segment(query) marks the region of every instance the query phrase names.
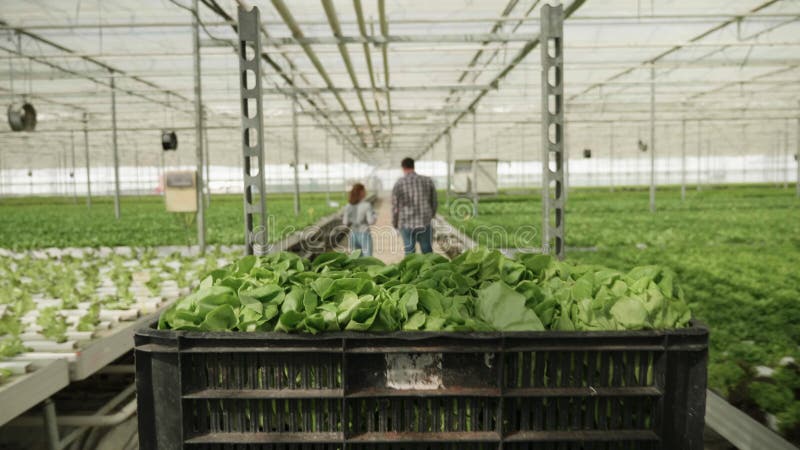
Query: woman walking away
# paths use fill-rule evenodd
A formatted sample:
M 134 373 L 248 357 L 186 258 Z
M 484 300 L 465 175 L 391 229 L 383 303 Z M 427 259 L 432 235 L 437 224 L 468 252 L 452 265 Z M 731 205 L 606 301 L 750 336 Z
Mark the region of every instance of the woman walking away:
M 372 256 L 372 238 L 368 227 L 376 222 L 376 215 L 370 202 L 366 201 L 366 190 L 364 185 L 360 183 L 355 183 L 349 194 L 349 203 L 345 208 L 343 218 L 343 224 L 351 229 L 349 237 L 351 252 L 360 248 L 362 256 Z

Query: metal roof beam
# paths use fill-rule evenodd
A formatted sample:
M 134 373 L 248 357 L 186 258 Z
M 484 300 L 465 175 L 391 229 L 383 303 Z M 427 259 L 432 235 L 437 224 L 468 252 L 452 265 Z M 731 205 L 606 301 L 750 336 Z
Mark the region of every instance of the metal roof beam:
M 731 19 L 735 20 L 745 18 L 745 16 L 733 14 L 658 14 L 636 15 L 627 14 L 613 15 L 599 15 L 575 17 L 571 25 L 586 24 L 592 25 L 596 22 L 607 21 L 611 22 L 628 21 L 638 24 L 652 24 L 652 22 L 683 23 L 687 21 L 703 21 L 716 22 L 722 20 Z M 66 24 L 38 23 L 26 25 L 27 30 L 77 30 L 114 29 L 118 28 L 131 29 L 192 27 L 191 22 L 181 21 L 116 21 L 112 22 L 99 22 Z M 537 18 L 524 16 L 490 17 L 459 17 L 455 18 L 445 17 L 436 18 L 426 17 L 410 17 L 392 20 L 394 24 L 401 25 L 454 23 L 458 24 L 477 23 L 514 22 L 536 22 Z M 747 19 L 751 21 L 774 21 L 795 16 L 795 13 L 777 13 L 748 15 Z M 207 27 L 219 27 L 236 25 L 235 21 L 225 20 L 221 21 L 203 21 Z M 323 20 L 301 20 L 297 23 L 302 26 L 318 26 L 328 24 Z M 358 21 L 350 20 L 340 20 L 341 25 L 356 25 Z M 0 25 L 0 31 L 14 28 Z M 263 22 L 263 25 L 272 25 L 272 23 Z
M 433 148 L 439 140 L 449 132 L 453 128 L 469 113 L 475 110 L 481 99 L 490 91 L 482 90 L 473 101 L 446 126 L 419 154 L 417 158 L 422 156 Z M 489 84 L 496 87 L 531 51 L 539 45 L 539 40 L 538 38 L 529 42 L 520 50 L 506 67 L 496 75 Z M 568 18 L 584 4 L 586 0 L 574 0 L 571 4 L 564 9 L 564 19 Z
M 337 42 L 336 44 L 341 56 L 346 69 L 354 88 L 370 132 L 373 142 L 377 142 L 377 137 L 369 115 L 366 112 L 367 108 L 362 93 L 362 89 L 359 84 L 357 76 L 354 69 L 346 46 L 344 42 Z M 331 30 L 334 35 L 334 39 L 339 39 L 343 37 L 341 27 L 338 21 L 338 16 L 336 12 L 334 4 L 331 0 L 322 0 L 322 4 L 330 26 Z
M 326 113 L 324 108 L 328 108 L 323 98 L 313 98 L 306 94 L 301 93 L 301 95 L 308 104 L 329 124 L 331 129 L 344 141 L 349 145 L 350 151 L 355 157 L 362 159 L 367 159 L 361 147 L 345 136 L 337 124 L 333 123 Z M 276 52 L 283 57 L 294 74 L 287 74 L 285 70 L 267 53 L 259 49 L 260 56 L 278 75 L 282 80 L 290 86 L 295 86 L 295 81 L 292 75 L 298 75 L 306 84 L 311 84 L 303 72 L 297 71 L 294 62 L 280 49 Z M 238 26 L 231 16 L 218 6 L 215 0 L 200 0 L 215 13 L 226 21 L 221 24 L 228 24 L 238 35 Z M 265 39 L 270 37 L 262 22 L 260 29 Z M 234 53 L 238 52 L 238 45 L 233 47 Z M 210 26 L 206 22 L 206 27 Z
M 8 26 L 15 32 L 68 54 L 73 54 L 78 53 L 71 49 L 18 26 Z M 82 78 L 86 78 L 98 84 L 105 84 L 110 87 L 110 82 L 106 84 L 93 77 L 87 77 L 79 73 L 54 64 L 42 59 L 25 55 L 19 52 L 20 56 L 31 58 L 37 62 L 61 70 L 68 71 Z M 110 72 L 127 75 L 127 72 L 92 57 L 83 56 L 79 58 L 97 66 Z M 129 76 L 130 79 L 135 81 L 160 90 L 162 92 L 173 95 L 186 101 L 191 102 L 190 98 L 184 97 L 170 90 L 161 87 L 156 84 L 137 76 Z M 165 102 L 154 99 L 147 99 L 156 103 L 179 110 L 177 107 Z M 2 49 L 7 51 L 12 52 L 14 51 L 4 48 Z
M 305 36 L 296 21 L 283 0 L 272 0 L 273 5 L 285 24 L 290 30 L 295 38 L 301 38 Z M 335 87 L 324 67 L 312 49 L 308 44 L 303 44 L 302 47 L 307 56 L 325 83 L 328 89 L 334 89 Z M 336 92 L 333 93 L 342 110 L 349 111 L 342 97 Z M 355 129 L 355 123 L 352 114 L 348 114 L 348 119 Z M 366 148 L 367 144 L 362 135 L 360 139 L 362 147 Z
M 363 43 L 362 46 L 370 81 L 370 85 L 373 89 L 377 87 L 372 62 L 372 58 L 370 49 L 368 43 Z M 368 36 L 366 29 L 361 2 L 361 0 L 353 0 L 354 9 L 356 14 L 360 36 L 364 37 Z M 372 96 L 376 110 L 380 111 L 380 106 L 377 97 Z M 378 114 L 379 127 L 383 128 L 383 122 L 382 115 Z
M 389 34 L 388 23 L 385 10 L 385 0 L 378 0 L 379 19 L 381 35 L 386 38 Z M 390 77 L 388 57 L 388 43 L 382 43 L 381 48 L 383 61 L 384 77 L 384 83 L 386 88 L 390 88 Z M 393 129 L 393 122 L 391 100 L 391 94 L 387 91 L 386 96 L 387 107 L 388 113 L 389 129 L 390 135 Z M 391 147 L 391 138 L 387 144 Z
M 607 82 L 611 82 L 632 72 L 637 69 L 649 67 L 654 63 L 678 51 L 687 46 L 691 46 L 693 43 L 698 42 L 710 35 L 730 25 L 738 22 L 743 18 L 756 13 L 778 2 L 780 0 L 770 0 L 752 9 L 745 14 L 732 17 L 697 35 L 692 38 L 686 43 L 677 45 L 653 57 L 641 62 L 606 79 L 605 81 L 597 83 L 580 92 L 569 97 L 567 100 L 572 100 L 602 86 Z

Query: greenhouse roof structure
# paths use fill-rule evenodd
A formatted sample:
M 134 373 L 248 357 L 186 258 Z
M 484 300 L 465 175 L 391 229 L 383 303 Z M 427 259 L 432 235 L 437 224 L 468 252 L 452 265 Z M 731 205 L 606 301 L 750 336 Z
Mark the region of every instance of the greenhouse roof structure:
M 325 156 L 325 141 L 378 168 L 394 164 L 404 155 L 443 160 L 445 134 L 452 132 L 455 159 L 473 155 L 473 119 L 477 152 L 483 157 L 535 161 L 540 159 L 541 80 L 538 41 L 540 8 L 547 2 L 538 0 L 479 1 L 471 0 L 413 1 L 251 0 L 261 10 L 266 163 L 281 164 L 292 162 L 293 99 L 297 99 L 301 161 L 320 163 Z M 636 141 L 649 136 L 651 95 L 654 103 L 657 155 L 679 155 L 684 122 L 690 143 L 702 138 L 718 141 L 720 155 L 759 153 L 796 133 L 800 101 L 800 2 L 785 0 L 602 0 L 564 1 L 564 77 L 568 148 L 608 152 L 610 138 L 625 142 L 618 152 L 636 154 Z M 160 129 L 175 129 L 190 160 L 195 138 L 193 24 L 192 0 L 41 0 L 22 2 L 2 1 L 0 24 L 0 96 L 6 105 L 26 100 L 36 106 L 39 122 L 34 132 L 0 131 L 0 146 L 6 168 L 52 167 L 57 155 L 89 131 L 92 160 L 108 165 L 112 135 L 111 85 L 115 90 L 120 164 L 130 164 L 135 154 L 142 164 L 156 165 L 161 152 Z M 235 2 L 223 0 L 199 0 L 200 73 L 211 164 L 237 166 L 241 161 L 241 133 Z

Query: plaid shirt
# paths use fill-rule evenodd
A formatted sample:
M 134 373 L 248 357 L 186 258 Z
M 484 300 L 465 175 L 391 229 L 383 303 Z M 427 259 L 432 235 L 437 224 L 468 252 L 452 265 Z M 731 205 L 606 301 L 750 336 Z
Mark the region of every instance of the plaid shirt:
M 397 181 L 392 192 L 392 208 L 393 214 L 392 223 L 395 228 L 421 228 L 429 226 L 438 206 L 437 193 L 433 181 L 428 177 L 419 175 L 415 172 L 410 172 Z

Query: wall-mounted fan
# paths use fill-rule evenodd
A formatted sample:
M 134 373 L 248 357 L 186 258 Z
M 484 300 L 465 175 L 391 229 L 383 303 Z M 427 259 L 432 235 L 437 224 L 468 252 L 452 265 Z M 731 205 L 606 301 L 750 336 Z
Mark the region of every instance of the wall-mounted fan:
M 26 102 L 22 104 L 10 104 L 7 111 L 8 123 L 13 131 L 34 131 L 37 121 L 37 115 L 36 110 L 32 104 Z
M 161 137 L 163 151 L 173 151 L 177 149 L 178 145 L 177 135 L 174 131 L 164 130 Z
M 637 144 L 640 151 L 645 152 L 646 152 L 648 148 L 648 144 L 644 143 L 642 140 L 638 140 L 638 144 Z

